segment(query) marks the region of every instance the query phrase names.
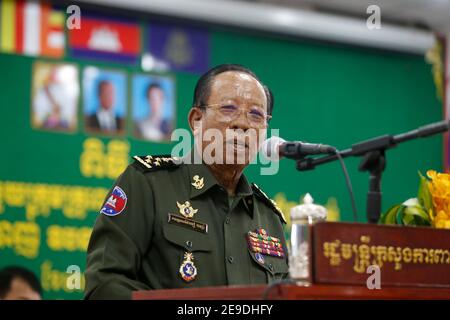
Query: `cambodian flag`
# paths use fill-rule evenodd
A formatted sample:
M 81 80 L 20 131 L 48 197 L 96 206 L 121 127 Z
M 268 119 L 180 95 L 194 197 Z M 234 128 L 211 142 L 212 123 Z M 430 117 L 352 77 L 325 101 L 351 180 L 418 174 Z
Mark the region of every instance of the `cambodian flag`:
M 111 194 L 108 198 L 106 202 L 100 211 L 102 213 L 108 216 L 115 216 L 121 213 L 124 209 L 126 205 L 127 201 L 127 197 L 125 193 L 119 186 L 115 186 Z
M 87 58 L 105 60 L 122 63 L 137 63 L 139 59 L 141 51 L 141 31 L 138 24 L 124 19 L 106 18 L 94 16 L 87 16 L 83 15 L 81 22 L 81 28 L 69 30 L 69 46 L 71 55 L 75 57 Z

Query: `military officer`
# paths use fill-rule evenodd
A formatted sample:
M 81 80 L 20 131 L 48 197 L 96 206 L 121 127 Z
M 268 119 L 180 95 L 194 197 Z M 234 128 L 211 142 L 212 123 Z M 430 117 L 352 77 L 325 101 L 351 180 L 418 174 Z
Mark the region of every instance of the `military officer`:
M 251 70 L 239 65 L 225 64 L 211 69 L 198 80 L 195 90 L 193 106 L 188 117 L 189 125 L 194 134 L 195 145 L 190 155 L 180 159 L 169 156 L 135 156 L 133 161 L 117 180 L 111 189 L 96 221 L 89 244 L 87 255 L 86 284 L 85 299 L 130 299 L 133 291 L 142 290 L 211 286 L 265 284 L 286 277 L 288 272 L 286 243 L 283 232 L 284 216 L 277 206 L 254 184 L 250 184 L 242 171 L 255 155 L 255 148 L 250 147 L 246 135 L 250 130 L 265 131 L 272 112 L 272 95 Z M 224 139 L 221 144 L 223 154 L 227 156 L 240 153 L 245 155 L 245 161 L 203 161 L 192 163 L 196 155 L 204 154 L 206 146 L 201 143 L 208 129 L 215 129 L 222 133 L 237 133 L 230 139 Z

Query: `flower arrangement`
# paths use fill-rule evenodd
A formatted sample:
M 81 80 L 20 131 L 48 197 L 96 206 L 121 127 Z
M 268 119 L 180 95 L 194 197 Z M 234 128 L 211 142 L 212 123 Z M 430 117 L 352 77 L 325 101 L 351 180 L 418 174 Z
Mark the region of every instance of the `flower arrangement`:
M 379 222 L 383 224 L 395 224 L 413 226 L 431 226 L 437 228 L 441 228 L 450 229 L 450 174 L 440 173 L 433 170 L 428 170 L 426 178 L 419 172 L 420 181 L 418 193 L 416 198 L 412 198 L 400 204 L 395 205 L 382 214 Z

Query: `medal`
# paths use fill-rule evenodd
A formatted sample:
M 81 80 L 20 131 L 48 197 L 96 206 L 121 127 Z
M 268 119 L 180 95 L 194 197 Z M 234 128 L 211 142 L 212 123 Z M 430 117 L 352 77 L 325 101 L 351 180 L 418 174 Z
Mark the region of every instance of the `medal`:
M 280 258 L 284 258 L 285 254 L 280 239 L 270 236 L 266 230 L 262 228 L 257 228 L 255 232 L 249 231 L 246 236 L 249 249 L 253 252 L 256 259 L 259 263 L 264 264 L 264 256 L 270 256 Z
M 184 255 L 184 260 L 181 265 L 179 271 L 182 278 L 184 280 L 187 282 L 190 282 L 195 279 L 195 278 L 197 274 L 197 269 L 193 261 L 194 260 L 193 253 L 187 252 Z

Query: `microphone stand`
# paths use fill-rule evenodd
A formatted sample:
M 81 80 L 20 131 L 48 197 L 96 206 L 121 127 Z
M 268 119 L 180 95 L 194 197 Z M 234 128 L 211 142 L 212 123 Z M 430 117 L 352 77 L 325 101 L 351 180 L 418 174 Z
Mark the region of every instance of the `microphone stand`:
M 354 144 L 348 149 L 339 152 L 342 158 L 353 156 L 361 156 L 362 158 L 359 167 L 359 171 L 369 171 L 369 187 L 366 206 L 367 212 L 367 218 L 370 223 L 377 223 L 379 219 L 381 211 L 382 194 L 381 189 L 381 182 L 382 174 L 386 167 L 386 156 L 385 151 L 396 146 L 400 143 L 410 140 L 429 136 L 448 131 L 450 127 L 450 120 L 439 121 L 398 135 L 384 135 Z M 334 161 L 338 159 L 337 154 L 316 158 L 305 158 L 301 159 L 296 162 L 296 169 L 299 171 L 313 170 L 316 166 Z

